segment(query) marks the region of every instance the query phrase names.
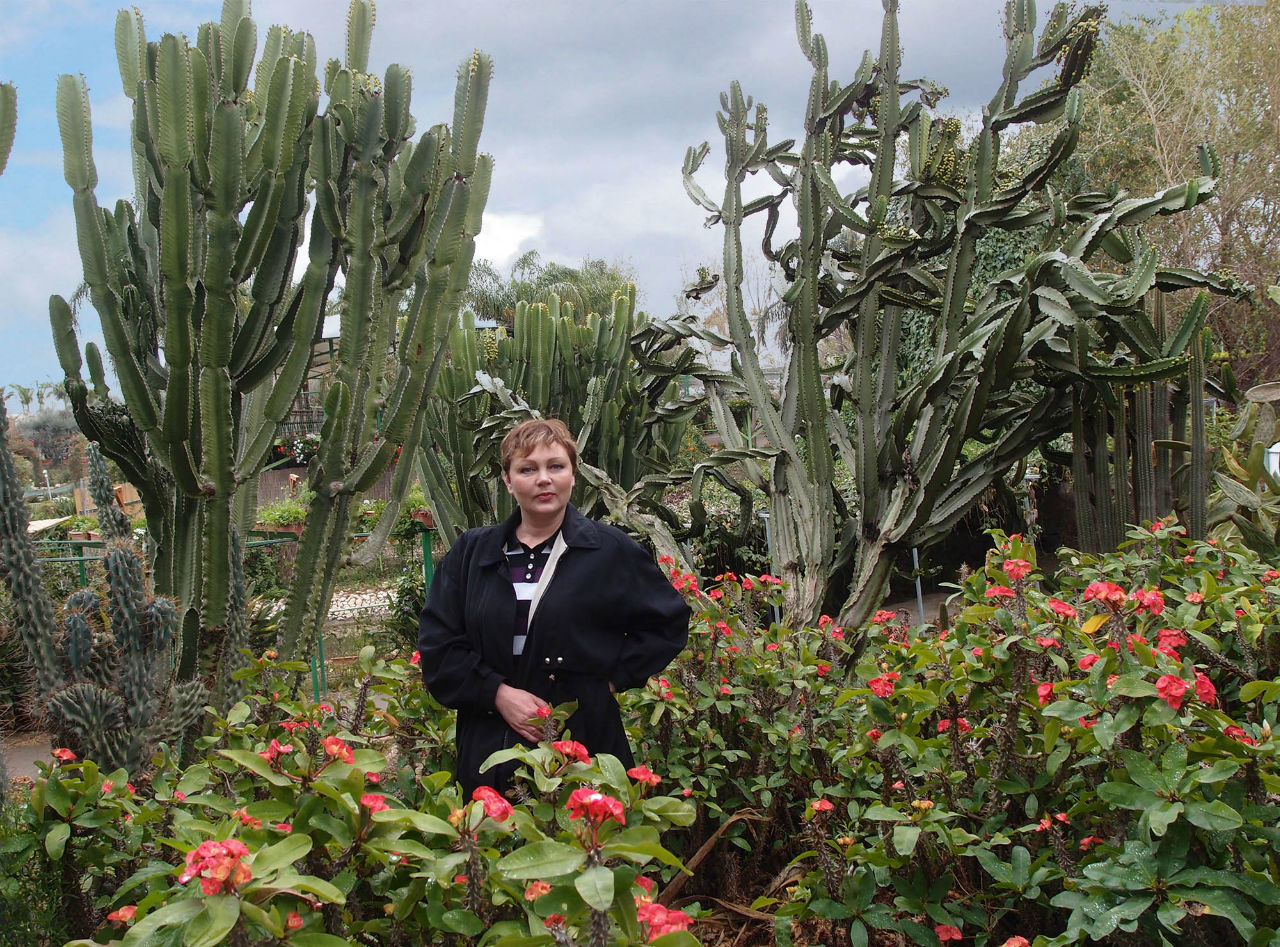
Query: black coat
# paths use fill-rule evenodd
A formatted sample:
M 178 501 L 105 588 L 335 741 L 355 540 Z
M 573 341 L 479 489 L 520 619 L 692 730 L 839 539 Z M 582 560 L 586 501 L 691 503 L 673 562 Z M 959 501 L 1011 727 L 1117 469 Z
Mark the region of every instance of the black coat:
M 495 709 L 495 695 L 501 683 L 528 690 L 553 705 L 576 700 L 579 708 L 567 723 L 571 736 L 594 753 L 610 753 L 632 766 L 632 756 L 611 684 L 619 691 L 642 685 L 671 662 L 687 642 L 690 609 L 645 550 L 619 529 L 589 520 L 569 505 L 561 530 L 566 546 L 531 619 L 523 656 L 512 655 L 516 600 L 503 545 L 520 513 L 504 524 L 467 530 L 438 565 L 419 623 L 419 648 L 425 685 L 440 703 L 457 709 L 457 775 L 467 799 L 481 783 L 503 789 L 515 766 L 479 773 L 480 764 L 492 753 L 521 742 Z

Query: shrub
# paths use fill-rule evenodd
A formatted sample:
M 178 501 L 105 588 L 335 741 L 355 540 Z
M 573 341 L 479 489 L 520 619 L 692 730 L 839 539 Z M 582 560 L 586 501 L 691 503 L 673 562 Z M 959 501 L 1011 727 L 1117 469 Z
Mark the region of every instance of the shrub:
M 312 491 L 303 491 L 301 495 L 296 497 L 289 496 L 262 506 L 258 510 L 258 522 L 268 525 L 277 526 L 294 525 L 304 523 L 306 519 L 308 505 L 313 497 Z
M 674 574 L 698 606 L 693 648 L 634 705 L 658 756 L 702 804 L 690 836 L 668 844 L 688 857 L 718 837 L 718 860 L 701 867 L 694 889 L 774 910 L 779 940 L 867 943 L 872 929 L 898 932 L 913 943 L 935 944 L 955 933 L 979 945 L 1021 936 L 1041 947 L 1080 943 L 1272 943 L 1280 918 L 1274 850 L 1280 783 L 1272 734 L 1278 699 L 1280 574 L 1248 555 L 1186 540 L 1178 528 L 1159 523 L 1154 530 L 1135 530 L 1122 552 L 1104 557 L 1074 556 L 1056 596 L 1041 590 L 1031 547 L 1004 536 L 984 569 L 967 578 L 959 591 L 963 610 L 952 628 L 911 629 L 892 612 L 881 612 L 856 640 L 825 619 L 816 630 L 751 626 L 762 579 L 727 576 L 708 592 L 692 592 L 687 575 Z M 760 878 L 788 878 L 792 886 L 761 891 Z M 857 656 L 850 680 L 834 670 L 849 656 Z

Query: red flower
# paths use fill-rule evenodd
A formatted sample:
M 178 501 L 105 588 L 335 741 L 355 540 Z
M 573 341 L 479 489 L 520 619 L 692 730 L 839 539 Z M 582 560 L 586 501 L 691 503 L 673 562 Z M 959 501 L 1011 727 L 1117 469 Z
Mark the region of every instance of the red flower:
M 1086 602 L 1094 598 L 1115 610 L 1126 601 L 1127 597 L 1124 589 L 1114 583 L 1103 581 L 1094 581 L 1087 586 L 1083 598 Z
M 292 831 L 292 825 L 288 822 L 278 822 L 272 828 L 285 834 L 290 834 Z
M 134 920 L 138 906 L 132 904 L 123 906 L 107 915 L 107 920 L 114 922 L 130 922 Z
M 1253 738 L 1247 735 L 1243 728 L 1237 725 L 1230 725 L 1224 729 L 1224 735 L 1243 744 L 1252 746 L 1257 745 L 1257 741 Z
M 834 624 L 834 620 L 830 615 L 822 614 L 818 621 L 818 627 L 820 630 L 824 630 L 830 625 Z
M 570 794 L 566 807 L 570 813 L 570 819 L 574 820 L 585 817 L 590 821 L 598 823 L 611 819 L 625 825 L 625 814 L 623 804 L 618 800 L 590 787 L 579 787 Z
M 651 941 L 665 934 L 688 929 L 693 920 L 682 911 L 669 909 L 659 903 L 637 898 L 637 919 L 647 927 L 648 940 Z
M 173 800 L 179 802 L 184 802 L 187 798 L 185 793 L 179 790 L 175 790 L 172 795 Z
M 867 684 L 873 693 L 882 698 L 886 698 L 893 694 L 895 685 L 894 682 L 898 680 L 901 676 L 896 672 L 886 672 L 886 673 L 870 680 Z
M 1086 851 L 1095 844 L 1104 840 L 1097 836 L 1086 836 L 1080 840 L 1080 847 L 1081 851 Z
M 1031 570 L 1031 565 L 1028 561 L 1021 559 L 1007 559 L 1003 564 L 1003 570 L 1010 580 L 1016 582 L 1024 578 Z
M 1040 705 L 1043 706 L 1050 702 L 1053 698 L 1054 683 L 1047 681 L 1040 683 L 1037 687 L 1037 693 Z
M 571 757 L 584 764 L 589 765 L 591 761 L 586 749 L 584 745 L 576 741 L 564 740 L 552 742 L 552 747 L 557 751 L 566 757 Z
M 642 875 L 635 878 L 635 883 L 644 890 L 645 894 L 651 897 L 654 893 L 656 889 L 656 883 L 650 878 Z
M 873 728 L 867 732 L 867 736 L 873 744 L 876 744 L 883 734 L 879 729 L 875 729 Z
M 776 643 L 768 643 L 765 647 L 766 651 L 771 651 L 769 652 L 777 651 L 780 646 Z
M 289 912 L 285 924 L 286 929 L 291 930 L 299 930 L 303 925 L 303 919 L 299 913 L 295 912 Z
M 69 762 L 74 761 L 77 757 L 75 753 L 69 749 L 64 747 L 60 747 L 52 750 L 52 755 L 59 760 L 65 762 Z
M 975 647 L 971 649 L 971 654 L 976 657 L 982 657 L 984 653 L 984 649 L 980 647 Z
M 729 625 L 724 621 L 723 620 L 716 622 L 715 627 L 724 637 L 729 637 L 732 635 L 732 631 Z
M 390 808 L 386 802 L 386 796 L 374 793 L 367 793 L 361 796 L 360 805 L 366 808 L 372 813 L 386 810 Z
M 1078 718 L 1079 725 L 1085 729 L 1090 729 L 1097 724 L 1097 719 L 1082 716 Z
M 1047 603 L 1057 615 L 1067 618 L 1076 618 L 1078 614 L 1075 608 L 1069 604 L 1056 598 L 1050 598 Z
M 415 651 L 409 658 L 409 663 L 414 666 L 419 666 L 421 658 L 420 652 Z
M 551 886 L 548 882 L 541 880 L 537 880 L 530 883 L 523 894 L 526 901 L 533 901 L 551 891 Z
M 339 759 L 349 764 L 353 762 L 353 751 L 343 740 L 336 736 L 330 736 L 322 739 L 321 744 L 326 754 L 332 758 Z
M 1216 703 L 1216 688 L 1210 679 L 1203 672 L 1196 672 L 1195 687 L 1196 696 L 1198 700 L 1208 706 L 1214 706 Z
M 970 724 L 965 717 L 961 717 L 956 720 L 956 728 L 958 733 L 963 734 L 968 732 L 972 729 Z M 953 721 L 949 718 L 939 720 L 937 727 L 939 733 L 949 730 Z
M 1167 703 L 1175 710 L 1180 709 L 1183 696 L 1189 686 L 1182 678 L 1172 675 L 1166 674 L 1157 680 L 1156 685 L 1157 695 Z
M 1201 603 L 1205 600 L 1203 594 L 1199 592 L 1191 592 L 1186 595 L 1186 601 L 1190 603 L 1197 604 Z
M 1157 639 L 1158 645 L 1173 648 L 1182 647 L 1187 645 L 1187 640 L 1185 635 L 1180 629 L 1162 628 L 1157 633 Z
M 823 798 L 812 801 L 811 806 L 815 812 L 826 812 L 831 811 L 834 807 L 832 802 Z
M 1272 581 L 1280 577 L 1280 571 L 1272 569 L 1265 572 L 1262 577 L 1263 581 Z
M 260 818 L 248 814 L 245 808 L 242 807 L 234 812 L 233 816 L 238 818 L 244 826 L 253 829 L 258 829 L 262 827 L 262 822 Z
M 819 677 L 825 676 L 829 671 L 831 666 L 829 664 L 819 662 L 816 667 L 816 672 Z
M 1041 636 L 1037 635 L 1035 639 L 1038 646 L 1046 648 L 1061 647 L 1060 642 L 1056 638 L 1049 636 Z
M 487 786 L 480 786 L 473 791 L 472 800 L 481 802 L 486 816 L 499 823 L 505 822 L 513 813 L 513 807 L 505 798 L 492 788 Z
M 1134 633 L 1127 635 L 1126 639 L 1128 651 L 1133 651 L 1135 645 L 1138 644 L 1148 645 L 1150 643 L 1142 635 Z
M 627 775 L 637 782 L 651 787 L 656 785 L 661 781 L 661 777 L 654 773 L 646 765 L 639 765 L 627 770 Z
M 207 840 L 186 855 L 186 867 L 178 880 L 180 884 L 185 884 L 198 876 L 201 880 L 202 892 L 207 896 L 233 893 L 238 886 L 250 880 L 253 876 L 250 868 L 239 860 L 249 855 L 249 850 L 245 844 L 234 838 L 225 841 Z
M 1030 943 L 1024 936 L 1016 935 L 1007 939 L 1000 947 L 1031 947 Z
M 992 585 L 985 590 L 984 595 L 987 598 L 1013 598 L 1017 596 L 1013 589 L 1003 585 Z
M 1159 615 L 1164 611 L 1165 603 L 1163 595 L 1158 589 L 1144 590 L 1139 589 L 1134 591 L 1130 597 L 1137 602 L 1136 612 L 1148 611 L 1153 615 Z
M 550 928 L 555 927 L 559 928 L 564 926 L 566 922 L 566 919 L 564 915 L 557 913 L 549 914 L 544 922 L 546 927 Z
M 754 584 L 751 578 L 748 577 L 743 579 L 741 584 L 744 591 L 749 591 L 754 589 Z
M 674 564 L 674 560 L 672 556 L 665 554 L 660 556 L 657 561 L 661 565 L 669 565 Z
M 110 780 L 104 780 L 101 787 L 101 791 L 104 796 L 112 792 L 114 788 L 114 782 Z
M 1087 671 L 1101 658 L 1098 654 L 1090 653 L 1081 657 L 1077 663 L 1080 670 Z
M 934 930 L 940 942 L 953 940 L 958 941 L 963 939 L 962 931 L 954 926 L 945 924 L 939 924 L 935 926 Z
M 897 616 L 895 611 L 882 609 L 874 613 L 871 620 L 873 624 L 886 624 L 895 620 Z
M 723 592 L 720 588 L 708 590 L 707 597 L 713 600 L 720 600 L 723 596 Z

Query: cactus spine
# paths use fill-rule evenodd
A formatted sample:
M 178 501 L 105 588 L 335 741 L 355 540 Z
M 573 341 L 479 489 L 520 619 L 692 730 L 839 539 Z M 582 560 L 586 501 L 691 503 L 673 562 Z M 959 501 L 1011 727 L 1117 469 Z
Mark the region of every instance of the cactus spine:
M 957 130 L 929 114 L 941 91 L 928 81 L 900 79 L 896 0 L 886 0 L 879 56 L 865 55 L 851 83 L 830 77 L 826 41 L 811 29 L 808 5 L 796 0 L 797 37 L 813 71 L 802 141 L 768 144 L 765 106 L 754 107 L 735 82 L 722 98 L 719 119 L 725 142 L 724 197 L 714 202 L 694 177 L 710 150 L 704 142 L 685 156 L 686 189 L 724 230 L 723 259 L 728 321 L 743 383 L 776 457 L 755 463 L 749 476 L 767 486 L 774 541 L 774 571 L 788 580 L 790 620 L 812 622 L 823 608 L 853 626 L 865 620 L 881 601 L 897 552 L 932 543 L 948 531 L 989 485 L 1032 449 L 1070 427 L 1072 389 L 1095 389 L 1109 362 L 1093 354 L 1116 337 L 1150 290 L 1212 285 L 1201 274 L 1158 269 L 1154 254 L 1143 254 L 1127 275 L 1098 271 L 1102 249 L 1118 261 L 1134 227 L 1154 215 L 1180 212 L 1211 195 L 1214 181 L 1206 176 L 1146 198 L 1084 194 L 1062 199 L 1045 182 L 1075 147 L 1081 114 L 1079 83 L 1096 41 L 1101 8 L 1055 6 L 1037 40 L 1032 0 L 1012 0 L 1006 7 L 1004 76 L 969 147 L 956 147 Z M 789 355 L 780 399 L 767 387 L 741 294 L 743 220 L 758 211 L 767 214 L 765 252 L 787 279 Z M 1045 228 L 1043 251 L 986 286 L 974 285 L 977 240 L 989 229 Z M 908 383 L 898 376 L 903 309 L 932 313 L 933 366 Z M 1049 122 L 1064 118 L 1045 156 L 1026 168 L 1001 167 L 1001 136 L 1010 126 Z M 840 193 L 832 172 L 841 164 L 869 169 L 870 182 L 851 194 Z M 835 365 L 819 364 L 817 342 L 847 330 L 850 351 Z M 784 206 L 796 208 L 798 236 L 776 247 L 771 238 Z M 1137 382 L 1183 371 L 1182 359 L 1124 370 Z M 778 189 L 745 203 L 742 181 L 764 170 Z M 745 447 L 745 437 L 721 408 L 713 411 L 727 448 Z M 1020 85 L 1034 71 L 1058 61 L 1058 74 L 1041 88 L 1020 96 Z M 830 474 L 838 454 L 854 477 L 849 497 L 834 492 Z M 903 138 L 906 175 L 894 177 Z
M 258 33 L 244 0 L 224 0 L 221 22 L 202 25 L 194 45 L 173 34 L 148 42 L 138 11 L 121 11 L 115 28 L 122 87 L 133 103 L 135 198 L 108 212 L 98 206 L 87 93 L 82 78 L 62 76 L 58 90 L 58 115 L 84 273 L 123 395 L 124 407 L 107 397 L 99 353 L 88 345 L 82 359 L 68 305 L 56 296 L 49 305 L 54 337 L 78 423 L 122 468 L 141 494 L 153 540 L 156 588 L 178 600 L 181 616 L 180 675 L 186 679 L 218 670 L 220 642 L 238 639 L 233 611 L 234 534 L 246 534 L 256 509 L 255 481 L 278 429 L 305 383 L 313 346 L 339 271 L 346 273 L 336 378 L 326 403 L 325 447 L 310 473 L 314 494 L 281 629 L 282 651 L 290 656 L 305 652 L 318 632 L 352 519 L 352 498 L 372 485 L 411 438 L 466 280 L 489 183 L 491 160 L 477 150 L 492 63 L 478 51 L 459 70 L 453 128 L 437 124 L 414 141 L 409 71 L 393 64 L 381 78 L 366 71 L 374 11 L 369 0 L 352 0 L 344 62 L 330 61 L 323 77 L 329 107 L 320 114 L 315 44 L 309 35 L 272 27 L 254 69 Z M 300 251 L 307 261 L 301 281 L 291 278 Z M 314 192 L 314 210 L 307 231 L 308 194 Z M 409 313 L 402 331 L 396 325 L 402 307 Z M 87 361 L 93 390 L 81 377 Z

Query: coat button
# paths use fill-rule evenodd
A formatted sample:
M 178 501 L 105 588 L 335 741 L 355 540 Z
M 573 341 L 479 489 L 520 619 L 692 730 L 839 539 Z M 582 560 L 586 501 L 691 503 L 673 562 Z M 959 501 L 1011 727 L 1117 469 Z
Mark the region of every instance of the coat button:
M 556 659 L 556 663 L 558 664 L 562 664 L 563 662 L 563 658 L 561 657 L 557 657 Z
M 548 665 L 552 662 L 550 657 L 546 657 L 543 662 Z

